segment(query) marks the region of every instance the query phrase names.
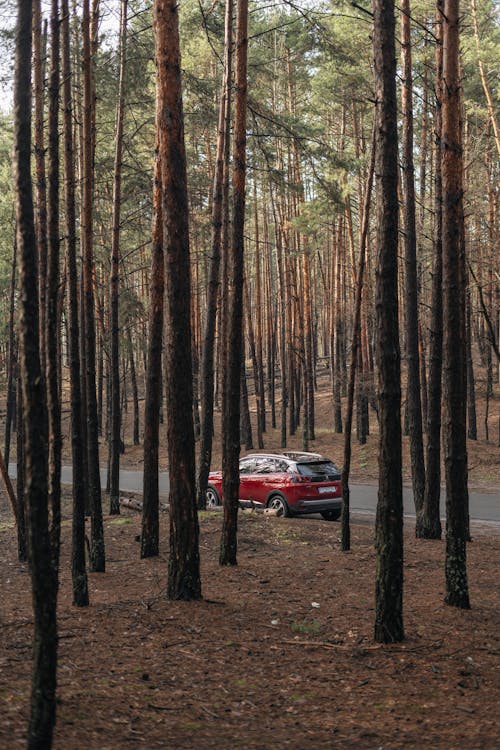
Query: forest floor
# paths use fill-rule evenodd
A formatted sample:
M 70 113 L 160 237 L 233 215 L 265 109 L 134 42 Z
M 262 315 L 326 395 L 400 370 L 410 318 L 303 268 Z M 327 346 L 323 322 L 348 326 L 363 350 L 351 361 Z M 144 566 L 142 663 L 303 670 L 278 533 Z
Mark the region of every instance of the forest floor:
M 220 748 L 367 748 L 495 749 L 499 747 L 500 649 L 500 593 L 497 581 L 500 564 L 500 531 L 473 523 L 473 541 L 467 546 L 471 610 L 457 610 L 444 604 L 444 541 L 415 541 L 411 522 L 405 529 L 404 643 L 383 646 L 373 642 L 375 558 L 372 521 L 353 519 L 351 552 L 340 551 L 339 524 L 312 519 L 281 519 L 247 511 L 240 513 L 238 567 L 222 568 L 217 564 L 221 513 L 200 513 L 200 539 L 203 600 L 191 603 L 166 601 L 168 513 L 162 513 L 162 553 L 157 559 L 139 560 L 140 514 L 125 509 L 120 517 L 105 517 L 107 572 L 89 574 L 91 606 L 83 610 L 72 607 L 70 566 L 71 528 L 68 499 L 64 513 L 59 604 L 59 635 L 58 706 L 54 745 L 55 750 L 191 749 Z M 33 623 L 27 566 L 17 562 L 13 524 L 5 520 L 0 529 L 1 590 L 0 643 L 1 749 L 24 748 L 28 715 Z
M 71 537 L 70 497 L 64 493 L 59 606 L 58 708 L 54 750 L 122 750 L 126 748 L 204 750 L 208 748 L 373 750 L 377 748 L 495 749 L 500 747 L 499 713 L 500 701 L 500 526 L 472 523 L 473 541 L 467 546 L 471 610 L 458 610 L 444 604 L 444 541 L 415 541 L 413 521 L 405 520 L 404 642 L 385 646 L 373 642 L 375 559 L 372 516 L 353 517 L 351 552 L 340 551 L 340 524 L 313 519 L 282 519 L 248 511 L 239 513 L 238 567 L 222 568 L 218 565 L 221 513 L 200 513 L 200 542 L 203 600 L 196 602 L 169 602 L 165 597 L 168 556 L 168 512 L 161 513 L 161 554 L 157 559 L 139 560 L 140 513 L 124 508 L 120 517 L 105 516 L 106 574 L 89 574 L 91 606 L 83 610 L 72 607 L 70 563 Z M 1 750 L 25 747 L 29 704 L 33 621 L 27 565 L 17 562 L 15 531 L 5 498 L 0 490 L 0 696 L 2 700 Z M 500 449 L 482 439 L 469 446 L 471 485 L 499 493 Z M 317 439 L 310 449 L 325 452 L 341 464 L 343 438 L 328 431 L 327 396 L 319 396 Z M 376 474 L 376 436 L 363 447 L 354 442 L 353 481 L 375 482 Z M 127 449 L 122 465 L 139 466 L 142 449 Z M 266 437 L 266 448 L 277 448 L 275 432 Z M 301 447 L 299 437 L 290 440 L 290 447 Z

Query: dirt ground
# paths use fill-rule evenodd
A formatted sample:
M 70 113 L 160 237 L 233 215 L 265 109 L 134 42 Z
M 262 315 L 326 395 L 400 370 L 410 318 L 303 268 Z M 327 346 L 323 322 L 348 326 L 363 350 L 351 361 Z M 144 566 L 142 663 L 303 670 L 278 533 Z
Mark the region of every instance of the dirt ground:
M 66 497 L 62 538 L 59 628 L 58 714 L 54 745 L 55 750 L 120 750 L 134 748 L 179 750 L 292 748 L 296 750 L 323 748 L 366 750 L 427 747 L 442 750 L 500 749 L 500 599 L 498 581 L 500 562 L 500 527 L 473 523 L 467 561 L 472 609 L 463 612 L 444 605 L 444 542 L 415 541 L 412 521 L 405 525 L 404 643 L 384 647 L 373 642 L 375 560 L 372 516 L 353 517 L 351 552 L 340 552 L 340 524 L 311 519 L 281 519 L 247 511 L 240 513 L 238 567 L 222 568 L 218 565 L 221 513 L 200 514 L 203 601 L 192 603 L 168 602 L 165 597 L 168 550 L 168 513 L 162 513 L 161 552 L 159 559 L 139 560 L 140 513 L 125 508 L 119 518 L 105 517 L 107 573 L 90 575 L 91 607 L 82 610 L 72 607 L 70 566 L 71 518 Z M 25 747 L 30 685 L 32 625 L 29 575 L 26 566 L 17 562 L 15 532 L 5 498 L 0 490 L 0 696 L 2 700 L 0 750 Z M 500 494 L 500 448 L 481 437 L 469 446 L 470 486 Z M 322 392 L 317 399 L 317 440 L 309 447 L 342 462 L 344 436 L 332 434 L 329 394 Z M 353 441 L 352 481 L 375 482 L 377 439 L 373 434 L 364 447 Z M 141 467 L 142 447 L 127 446 L 123 466 Z M 269 430 L 265 448 L 277 448 L 279 433 Z M 404 442 L 405 481 L 409 479 L 408 445 Z M 290 439 L 289 448 L 302 447 L 300 435 Z M 213 467 L 221 465 L 216 440 Z
M 107 573 L 90 575 L 91 607 L 78 610 L 71 605 L 70 550 L 70 520 L 66 509 L 63 531 L 59 609 L 60 644 L 58 717 L 54 745 L 57 750 L 121 750 L 125 748 L 203 749 L 208 748 L 435 748 L 499 748 L 500 628 L 498 574 L 500 559 L 500 535 L 477 524 L 467 553 L 472 610 L 459 611 L 444 605 L 444 543 L 415 541 L 411 524 L 405 529 L 405 642 L 385 647 L 372 642 L 375 568 L 372 521 L 354 520 L 351 552 L 341 553 L 338 524 L 312 519 L 280 519 L 251 512 L 240 513 L 238 567 L 221 569 L 217 563 L 221 516 L 218 512 L 200 514 L 203 601 L 191 603 L 168 602 L 164 596 L 167 566 L 168 513 L 162 513 L 162 552 L 158 559 L 139 561 L 140 514 L 125 509 L 121 517 L 106 517 Z M 14 529 L 6 520 L 0 530 L 1 586 L 0 641 L 1 749 L 24 747 L 30 684 L 32 619 L 27 568 L 17 562 Z

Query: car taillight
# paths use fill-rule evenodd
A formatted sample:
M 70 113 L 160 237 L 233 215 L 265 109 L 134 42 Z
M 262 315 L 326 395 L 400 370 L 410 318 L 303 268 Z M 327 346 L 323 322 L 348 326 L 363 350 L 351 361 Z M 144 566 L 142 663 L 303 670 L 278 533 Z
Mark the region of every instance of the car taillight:
M 292 476 L 291 481 L 295 483 L 299 483 L 308 482 L 310 481 L 310 478 L 299 474 L 296 474 Z

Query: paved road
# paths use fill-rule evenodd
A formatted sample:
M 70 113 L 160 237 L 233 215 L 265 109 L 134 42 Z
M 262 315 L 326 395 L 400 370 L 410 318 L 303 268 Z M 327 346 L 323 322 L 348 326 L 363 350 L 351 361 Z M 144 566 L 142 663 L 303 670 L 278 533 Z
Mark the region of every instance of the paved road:
M 470 491 L 470 515 L 472 520 L 500 523 L 500 495 L 493 493 Z M 375 485 L 351 484 L 351 511 L 371 514 L 375 513 L 377 498 L 377 489 Z M 142 471 L 120 470 L 120 488 L 124 491 L 142 493 Z M 415 516 L 411 489 L 404 487 L 404 514 L 409 517 Z M 168 473 L 160 473 L 160 495 L 166 498 L 168 494 Z M 67 484 L 71 483 L 72 467 L 62 467 L 62 481 Z M 101 469 L 101 480 L 104 486 L 106 479 L 106 471 Z M 9 468 L 10 475 L 15 476 L 15 465 L 11 464 Z M 445 493 L 443 489 L 441 505 L 443 513 Z

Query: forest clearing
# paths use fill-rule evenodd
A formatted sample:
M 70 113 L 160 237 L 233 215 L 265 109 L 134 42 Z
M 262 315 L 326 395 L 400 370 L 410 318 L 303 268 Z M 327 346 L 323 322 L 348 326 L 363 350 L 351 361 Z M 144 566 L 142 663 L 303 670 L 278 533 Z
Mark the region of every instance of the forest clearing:
M 40 750 L 76 748 L 298 748 L 493 748 L 498 746 L 500 419 L 500 97 L 500 8 L 494 0 L 270 0 L 0 0 L 0 602 L 0 692 L 3 702 L 0 747 Z M 137 468 L 140 500 L 122 496 L 125 468 Z

